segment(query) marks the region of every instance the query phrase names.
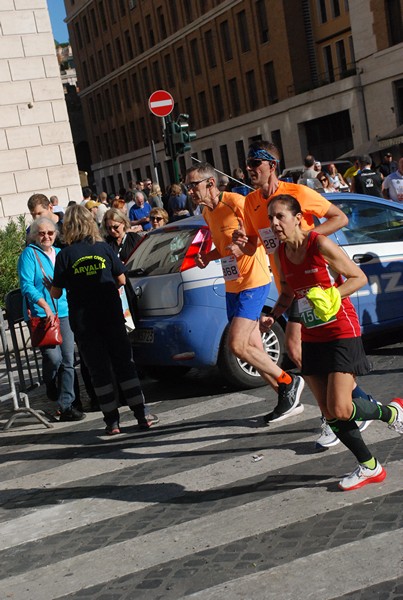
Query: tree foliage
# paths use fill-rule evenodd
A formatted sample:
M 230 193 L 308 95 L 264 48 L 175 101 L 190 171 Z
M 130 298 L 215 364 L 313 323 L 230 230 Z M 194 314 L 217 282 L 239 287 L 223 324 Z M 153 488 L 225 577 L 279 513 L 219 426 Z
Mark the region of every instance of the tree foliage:
M 10 291 L 19 287 L 19 283 L 17 271 L 17 263 L 19 256 L 25 247 L 26 239 L 26 223 L 23 215 L 21 215 L 15 220 L 10 220 L 4 229 L 0 229 L 0 306 L 4 308 L 4 301 L 6 294 Z

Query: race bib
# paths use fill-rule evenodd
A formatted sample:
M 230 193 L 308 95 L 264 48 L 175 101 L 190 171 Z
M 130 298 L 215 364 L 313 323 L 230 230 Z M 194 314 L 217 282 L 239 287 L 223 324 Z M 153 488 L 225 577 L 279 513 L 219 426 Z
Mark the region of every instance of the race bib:
M 279 244 L 279 240 L 275 235 L 270 227 L 267 228 L 259 229 L 259 235 L 261 239 L 264 246 L 265 250 L 268 255 L 274 253 L 277 248 L 278 248 Z
M 298 299 L 298 308 L 302 324 L 307 328 L 312 328 L 324 325 L 331 322 L 336 320 L 336 316 L 333 317 L 326 322 L 320 319 L 315 315 L 314 311 L 307 298 L 303 296 L 303 298 Z
M 232 255 L 221 258 L 221 264 L 223 273 L 224 281 L 230 281 L 237 280 L 240 276 L 240 275 L 236 258 L 234 255 Z

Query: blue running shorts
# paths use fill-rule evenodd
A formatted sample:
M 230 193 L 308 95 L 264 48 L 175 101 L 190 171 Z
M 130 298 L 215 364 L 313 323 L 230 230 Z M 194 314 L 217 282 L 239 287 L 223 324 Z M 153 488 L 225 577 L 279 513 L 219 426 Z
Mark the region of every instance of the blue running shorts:
M 228 320 L 230 321 L 235 317 L 240 317 L 254 321 L 257 321 L 259 318 L 270 288 L 270 283 L 266 284 L 266 285 L 254 288 L 244 290 L 238 293 L 226 292 L 226 304 Z

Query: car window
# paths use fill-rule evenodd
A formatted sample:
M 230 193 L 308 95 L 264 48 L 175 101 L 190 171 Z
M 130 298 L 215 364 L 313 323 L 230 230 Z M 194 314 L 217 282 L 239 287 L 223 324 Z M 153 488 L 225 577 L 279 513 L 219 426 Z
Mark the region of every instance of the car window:
M 348 225 L 342 228 L 343 231 L 349 244 L 358 244 L 376 242 L 391 242 L 403 240 L 403 210 L 382 205 L 370 202 L 361 202 L 352 200 L 344 201 L 337 201 L 332 198 L 333 203 L 337 205 L 347 216 L 349 220 Z

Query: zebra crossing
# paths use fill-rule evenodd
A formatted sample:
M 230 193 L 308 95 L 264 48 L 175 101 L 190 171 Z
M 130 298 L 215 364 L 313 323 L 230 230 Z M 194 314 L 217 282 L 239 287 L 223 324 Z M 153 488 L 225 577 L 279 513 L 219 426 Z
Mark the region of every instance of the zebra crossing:
M 99 413 L 93 413 L 79 424 L 57 424 L 54 431 L 22 426 L 0 436 L 3 452 L 0 461 L 0 530 L 1 598 L 19 600 L 87 599 L 171 599 L 194 598 L 198 600 L 243 599 L 313 599 L 401 597 L 403 589 L 403 510 L 403 448 L 400 437 L 381 423 L 373 423 L 363 435 L 388 472 L 385 482 L 348 493 L 337 491 L 337 479 L 355 466 L 353 457 L 341 444 L 321 454 L 313 450 L 319 427 L 318 410 L 308 391 L 304 393 L 305 412 L 293 418 L 264 428 L 258 416 L 267 412 L 266 391 L 258 390 L 183 401 L 176 406 L 161 402 L 156 408 L 162 422 L 152 432 L 137 432 L 128 411 L 124 411 L 123 436 L 105 438 Z

